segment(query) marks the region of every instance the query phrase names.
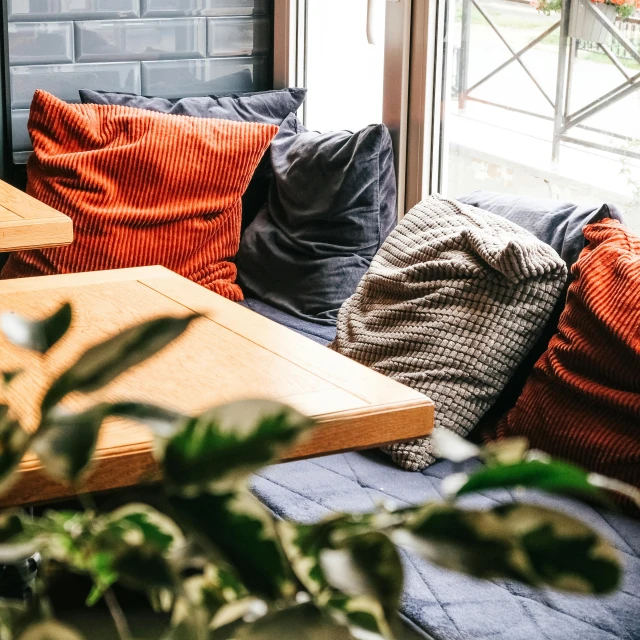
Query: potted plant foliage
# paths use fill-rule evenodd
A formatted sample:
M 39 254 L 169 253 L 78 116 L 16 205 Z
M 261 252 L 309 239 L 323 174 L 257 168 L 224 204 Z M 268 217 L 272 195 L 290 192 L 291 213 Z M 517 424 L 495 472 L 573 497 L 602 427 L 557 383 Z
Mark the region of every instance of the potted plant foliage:
M 610 22 L 614 22 L 616 18 L 625 19 L 629 18 L 636 10 L 640 9 L 640 0 L 570 0 L 570 12 L 569 33 L 570 37 L 602 44 L 605 43 L 608 33 L 605 27 L 601 24 L 596 15 L 586 3 L 593 3 L 597 8 Z M 552 12 L 561 12 L 563 4 L 562 0 L 533 0 L 532 5 L 539 11 L 549 16 Z
M 74 415 L 63 408 L 67 394 L 97 391 L 180 336 L 197 317 L 162 317 L 132 327 L 89 349 L 52 383 L 38 407 L 39 422 L 34 431 L 25 431 L 8 404 L 0 405 L 0 489 L 5 492 L 18 473 L 18 464 L 28 450 L 35 452 L 51 478 L 71 484 L 80 495 L 102 424 L 109 415 L 144 422 L 157 436 L 156 457 L 162 480 L 153 484 L 153 504 L 143 497 L 107 511 L 89 496 L 82 496 L 82 508 L 63 510 L 52 507 L 35 515 L 20 509 L 5 509 L 0 515 L 0 562 L 7 566 L 40 560 L 30 597 L 0 602 L 0 639 L 5 640 L 79 640 L 79 632 L 56 620 L 49 598 L 65 571 L 87 577 L 93 585 L 85 606 L 106 602 L 121 640 L 132 639 L 126 608 L 118 604 L 118 584 L 144 593 L 163 623 L 162 640 L 285 639 L 409 638 L 411 632 L 399 625 L 396 612 L 403 584 L 403 571 L 396 545 L 410 546 L 424 558 L 443 567 L 487 579 L 502 578 L 574 592 L 604 594 L 617 589 L 622 571 L 614 548 L 589 526 L 563 513 L 532 504 L 513 503 L 482 510 L 465 509 L 456 502 L 459 495 L 499 487 L 527 486 L 599 499 L 607 480 L 560 462 L 527 453 L 525 441 L 515 440 L 480 449 L 446 432 L 436 436 L 436 446 L 455 460 L 477 455 L 486 462 L 475 475 L 452 475 L 445 484 L 450 499 L 396 510 L 380 506 L 370 514 L 340 514 L 313 525 L 278 520 L 248 491 L 248 481 L 254 472 L 273 461 L 314 426 L 312 421 L 291 408 L 269 400 L 242 401 L 211 409 L 201 415 L 187 416 L 155 406 L 132 402 L 100 403 Z M 66 304 L 51 317 L 31 322 L 11 313 L 0 318 L 0 326 L 10 342 L 42 353 L 45 367 L 49 349 L 61 339 L 73 340 L 71 308 Z M 3 373 L 6 399 L 20 370 Z M 634 489 L 614 483 L 614 487 L 636 497 Z

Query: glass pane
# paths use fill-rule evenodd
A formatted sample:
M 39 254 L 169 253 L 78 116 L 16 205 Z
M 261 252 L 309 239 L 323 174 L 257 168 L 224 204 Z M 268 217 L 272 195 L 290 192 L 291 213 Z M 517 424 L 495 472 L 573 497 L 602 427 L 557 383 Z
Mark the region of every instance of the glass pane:
M 367 0 L 307 0 L 306 84 L 308 89 L 305 111 L 306 127 L 322 131 L 346 129 L 356 131 L 370 124 L 382 122 L 384 49 L 384 23 L 383 16 L 385 0 L 377 0 L 376 13 L 379 19 L 374 24 L 375 44 L 369 44 L 367 36 Z
M 442 191 L 453 197 L 481 189 L 591 204 L 605 201 L 623 207 L 631 227 L 640 232 L 640 22 L 640 11 L 627 20 L 616 19 L 616 7 L 604 4 L 596 5 L 611 13 L 618 37 L 592 25 L 580 24 L 581 16 L 570 16 L 570 32 L 582 37 L 570 38 L 566 60 L 566 80 L 558 72 L 561 56 L 559 11 L 546 15 L 524 0 L 449 0 L 447 65 L 450 85 L 444 110 L 445 152 Z M 563 115 L 565 130 L 559 133 L 553 128 L 557 110 Z M 557 93 L 566 104 L 565 109 L 555 107 Z M 635 49 L 629 52 L 622 42 L 630 41 Z M 580 8 L 578 0 L 571 3 Z

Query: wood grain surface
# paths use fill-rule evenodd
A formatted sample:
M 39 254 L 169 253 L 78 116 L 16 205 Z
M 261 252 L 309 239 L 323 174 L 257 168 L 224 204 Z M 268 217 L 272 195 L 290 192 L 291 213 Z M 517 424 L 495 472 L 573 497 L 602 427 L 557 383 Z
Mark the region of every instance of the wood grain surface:
M 204 315 L 181 338 L 160 353 L 119 377 L 107 387 L 89 396 L 71 395 L 64 404 L 76 411 L 96 401 L 134 400 L 151 402 L 192 414 L 225 402 L 252 397 L 266 397 L 287 403 L 318 420 L 309 437 L 282 457 L 287 460 L 373 447 L 426 435 L 433 429 L 434 404 L 425 396 L 367 368 L 161 267 L 140 268 L 0 281 L 0 311 L 12 310 L 31 318 L 41 318 L 68 300 L 74 307 L 74 319 L 69 333 L 52 349 L 47 359 L 12 346 L 0 337 L 0 370 L 27 369 L 3 392 L 27 428 L 33 429 L 38 422 L 37 406 L 50 380 L 70 365 L 84 349 L 133 324 L 164 314 L 184 315 L 194 310 Z M 122 419 L 106 422 L 97 448 L 95 466 L 85 486 L 90 492 L 128 486 L 157 474 L 152 452 L 153 440 L 147 428 Z M 44 502 L 72 495 L 73 489 L 53 482 L 43 473 L 38 459 L 30 454 L 22 463 L 20 480 L 0 502 L 5 505 Z
M 73 240 L 73 226 L 70 218 L 21 191 L 0 180 L 0 252 L 29 249 L 52 247 L 70 244 Z

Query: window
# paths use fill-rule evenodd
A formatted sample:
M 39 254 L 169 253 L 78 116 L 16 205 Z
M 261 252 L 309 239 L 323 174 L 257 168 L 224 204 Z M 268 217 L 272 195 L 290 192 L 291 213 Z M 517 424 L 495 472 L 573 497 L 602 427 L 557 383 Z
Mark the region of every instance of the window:
M 572 0 L 570 12 L 544 14 L 525 0 L 446 0 L 443 37 L 438 41 L 445 54 L 440 70 L 444 81 L 440 188 L 445 194 L 454 196 L 482 189 L 586 203 L 605 201 L 623 206 L 631 227 L 640 232 L 640 11 L 627 20 L 616 19 L 616 7 Z M 604 8 L 605 21 L 597 7 Z

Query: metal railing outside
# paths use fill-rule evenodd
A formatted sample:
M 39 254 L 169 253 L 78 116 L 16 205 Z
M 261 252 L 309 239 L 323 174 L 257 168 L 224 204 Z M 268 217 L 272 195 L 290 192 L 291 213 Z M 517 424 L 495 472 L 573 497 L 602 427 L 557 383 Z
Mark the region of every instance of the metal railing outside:
M 554 161 L 559 159 L 560 145 L 562 141 L 640 159 L 640 154 L 632 149 L 634 139 L 612 132 L 588 126 L 585 121 L 627 96 L 640 89 L 640 72 L 631 75 L 627 68 L 619 62 L 620 52 L 640 65 L 640 48 L 635 38 L 637 24 L 635 18 L 626 23 L 618 20 L 611 22 L 591 0 L 564 0 L 560 19 L 524 46 L 516 50 L 509 43 L 504 34 L 482 5 L 481 0 L 462 0 L 461 31 L 461 44 L 456 53 L 456 77 L 453 84 L 460 110 L 465 108 L 467 101 L 475 101 L 527 115 L 554 121 L 554 129 L 551 154 Z M 573 3 L 583 3 L 586 12 L 590 12 L 608 33 L 609 43 L 594 45 L 598 51 L 607 56 L 613 64 L 612 70 L 617 70 L 624 78 L 624 82 L 572 113 L 569 109 L 569 98 L 574 80 L 575 60 L 580 40 L 569 36 L 569 16 Z M 513 63 L 518 64 L 553 110 L 553 116 L 517 108 L 489 100 L 476 97 L 473 92 Z M 510 52 L 511 56 L 469 87 L 468 75 L 471 50 L 471 12 L 473 7 L 478 12 Z M 521 57 L 557 30 L 559 30 L 558 61 L 555 96 L 550 96 Z M 622 139 L 623 145 L 618 147 L 571 136 L 570 131 L 573 127 Z

